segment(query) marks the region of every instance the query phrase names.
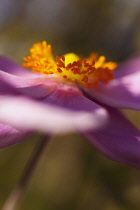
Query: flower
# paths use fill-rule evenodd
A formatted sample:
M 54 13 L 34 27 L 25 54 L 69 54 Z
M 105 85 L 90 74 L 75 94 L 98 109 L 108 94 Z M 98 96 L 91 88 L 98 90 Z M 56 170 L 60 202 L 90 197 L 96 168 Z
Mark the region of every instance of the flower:
M 22 140 L 36 131 L 40 131 L 50 135 L 66 133 L 73 131 L 78 131 L 84 135 L 93 145 L 108 157 L 119 162 L 140 168 L 140 133 L 138 129 L 118 111 L 118 108 L 123 108 L 136 110 L 140 110 L 140 58 L 134 58 L 119 66 L 114 62 L 106 62 L 104 56 L 99 57 L 94 53 L 87 58 L 82 59 L 74 53 L 70 53 L 54 59 L 51 47 L 45 42 L 34 44 L 30 51 L 30 56 L 24 58 L 24 68 L 18 65 L 6 58 L 0 57 L 0 147 L 2 148 L 18 142 Z M 33 72 L 26 69 L 31 68 Z

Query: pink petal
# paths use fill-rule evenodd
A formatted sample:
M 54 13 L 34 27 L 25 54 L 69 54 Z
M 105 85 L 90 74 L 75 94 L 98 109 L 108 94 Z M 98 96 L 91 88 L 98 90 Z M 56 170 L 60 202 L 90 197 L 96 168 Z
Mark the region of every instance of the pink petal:
M 0 95 L 3 94 L 1 95 L 6 94 L 11 94 L 9 95 L 14 94 L 18 92 L 14 89 L 16 88 L 14 88 L 9 84 L 8 84 L 0 78 Z
M 22 97 L 12 97 L 0 96 L 0 122 L 6 124 L 13 126 L 20 129 L 34 130 L 34 131 L 38 130 L 47 133 L 51 133 L 55 134 L 60 133 L 65 133 L 78 130 L 88 130 L 92 128 L 94 129 L 101 126 L 105 123 L 107 118 L 106 111 L 99 106 L 93 103 L 93 113 L 91 113 L 91 106 L 88 111 L 84 110 L 72 110 L 58 107 L 53 105 L 45 104 L 37 101 Z M 82 99 L 79 103 L 84 102 Z M 88 104 L 85 103 L 86 107 Z
M 132 125 L 132 123 L 125 118 L 120 112 L 114 109 L 110 108 L 109 109 L 110 117 L 110 121 L 107 126 L 100 130 L 99 131 L 87 132 L 84 134 L 91 143 L 99 150 L 104 154 L 110 158 L 121 163 L 129 165 L 138 168 L 140 168 L 140 131 Z
M 106 112 L 105 110 L 95 103 L 84 96 L 83 94 L 76 86 L 65 83 L 66 84 L 62 83 L 56 89 L 43 100 L 46 103 L 52 104 L 53 105 L 58 106 L 62 108 L 66 108 L 71 110 L 82 111 L 87 111 L 91 113 L 95 111 L 97 108 L 102 109 Z
M 127 75 L 111 81 L 107 84 L 100 84 L 99 87 L 95 87 L 91 89 L 85 89 L 86 92 L 91 96 L 98 101 L 113 107 L 120 108 L 132 109 L 136 110 L 140 110 L 140 71 L 137 71 L 136 73 L 130 74 Z
M 9 146 L 13 144 L 15 144 L 23 140 L 29 136 L 32 134 L 29 132 L 25 132 L 27 131 L 17 129 L 12 127 L 8 125 L 5 125 L 0 123 L 0 148 L 3 148 Z
M 38 74 L 38 77 L 32 77 L 34 76 L 27 77 L 14 75 L 3 71 L 0 71 L 0 81 L 8 85 L 7 86 L 11 86 L 12 89 L 17 89 L 14 91 L 27 95 L 31 96 L 35 98 L 40 98 L 44 97 L 49 94 L 59 85 L 58 80 L 59 82 L 59 78 L 56 76 L 55 75 L 51 76 L 46 76 Z M 6 86 L 2 85 L 0 85 L 0 93 L 2 88 L 3 90 L 5 86 L 6 89 Z
M 115 78 L 117 78 L 132 74 L 135 72 L 139 72 L 140 70 L 140 57 L 136 57 L 132 58 L 125 62 L 119 65 L 117 69 L 113 72 L 115 72 Z

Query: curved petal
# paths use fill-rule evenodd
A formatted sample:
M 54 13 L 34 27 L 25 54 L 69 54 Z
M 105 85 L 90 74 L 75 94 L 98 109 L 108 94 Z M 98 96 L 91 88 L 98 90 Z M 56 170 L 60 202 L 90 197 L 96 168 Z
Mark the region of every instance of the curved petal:
M 100 84 L 99 87 L 95 87 L 91 89 L 85 89 L 85 90 L 87 93 L 98 101 L 113 107 L 119 108 L 123 108 L 136 110 L 140 110 L 140 71 L 135 72 L 135 73 L 121 77 L 122 78 L 115 79 L 111 81 L 107 84 Z
M 27 77 L 23 77 L 11 74 L 0 70 L 0 81 L 6 84 L 4 85 L 0 85 L 0 93 L 4 88 L 5 87 L 7 89 L 9 85 L 12 89 L 17 89 L 14 91 L 27 95 L 31 96 L 35 98 L 41 98 L 46 96 L 56 89 L 56 88 L 59 84 L 59 78 L 56 76 L 55 75 L 51 76 L 38 75 L 38 77 L 32 77 L 32 76 L 25 78 Z M 9 91 L 11 91 L 10 88 Z
M 72 84 L 65 83 L 61 83 L 57 88 L 57 89 L 47 96 L 43 101 L 46 103 L 52 104 L 53 105 L 58 106 L 62 108 L 66 108 L 70 110 L 81 111 L 87 111 L 91 113 L 91 114 L 97 109 L 101 109 L 105 111 L 103 112 L 106 112 L 105 109 L 95 103 L 84 96 L 82 92 L 77 87 Z
M 115 78 L 119 78 L 124 76 L 132 74 L 136 72 L 139 72 L 140 70 L 140 57 L 135 57 L 130 59 L 125 62 L 124 62 L 117 67 L 114 72 L 115 74 Z
M 6 83 L 8 82 L 3 81 L 1 77 L 0 80 L 0 94 L 4 95 L 2 94 L 8 94 L 9 95 L 17 93 L 18 92 L 14 89 L 16 88 L 12 88 L 14 87 L 9 84 Z
M 126 119 L 120 112 L 114 109 L 109 108 L 110 117 L 110 121 L 106 127 L 98 131 L 88 132 L 84 134 L 91 143 L 99 150 L 104 154 L 110 158 L 121 163 L 129 165 L 138 168 L 140 168 L 140 131 L 133 126 L 131 122 Z
M 12 127 L 8 125 L 2 124 L 0 122 L 0 148 L 3 148 L 9 146 L 13 144 L 15 144 L 23 140 L 29 136 L 32 134 L 29 132 L 25 132 L 27 131 L 17 129 Z
M 46 133 L 66 133 L 71 131 L 95 129 L 104 125 L 106 122 L 108 116 L 107 115 L 106 110 L 90 101 L 83 96 L 82 96 L 81 92 L 75 92 L 75 96 L 72 98 L 70 92 L 70 96 L 68 100 L 64 101 L 63 96 L 62 99 L 55 96 L 54 100 L 53 105 L 48 102 L 44 101 L 44 103 L 41 101 L 37 101 L 26 98 L 20 97 L 0 97 L 0 122 L 3 123 L 14 126 L 14 127 L 26 129 L 31 130 L 39 130 Z M 61 103 L 63 102 L 64 107 L 59 107 L 56 102 L 60 99 Z M 60 95 L 63 95 L 63 93 L 59 92 Z

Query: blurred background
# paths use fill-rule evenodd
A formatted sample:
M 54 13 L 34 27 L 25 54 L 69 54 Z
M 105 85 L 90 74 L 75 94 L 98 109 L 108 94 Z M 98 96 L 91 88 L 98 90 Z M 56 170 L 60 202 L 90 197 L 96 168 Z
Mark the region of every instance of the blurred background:
M 88 56 L 93 51 L 103 54 L 110 60 L 121 62 L 130 57 L 140 53 L 140 0 L 56 0 L 0 0 L 0 54 L 8 56 L 20 64 L 22 63 L 22 58 L 28 55 L 28 50 L 33 43 L 45 40 L 53 46 L 54 55 L 60 55 L 70 52 L 74 52 L 84 56 Z M 140 171 L 126 166 L 121 165 L 106 158 L 92 147 L 87 140 L 78 134 L 73 134 L 66 136 L 53 138 L 46 151 L 43 155 L 31 182 L 21 208 L 21 210 L 60 210 L 140 210 Z M 0 207 L 8 195 L 19 179 L 35 145 L 38 140 L 38 135 L 34 136 L 16 145 L 0 150 Z M 140 116 L 138 112 L 130 111 L 125 111 L 125 113 L 140 129 Z

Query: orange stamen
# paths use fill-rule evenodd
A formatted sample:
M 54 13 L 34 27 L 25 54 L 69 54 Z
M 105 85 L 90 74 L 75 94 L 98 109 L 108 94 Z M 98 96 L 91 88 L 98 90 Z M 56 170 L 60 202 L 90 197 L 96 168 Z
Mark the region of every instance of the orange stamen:
M 34 44 L 32 48 L 30 50 L 30 56 L 25 57 L 23 66 L 27 68 L 31 68 L 33 71 L 47 75 L 52 74 L 57 74 L 64 78 L 65 79 L 75 82 L 80 83 L 86 87 L 97 86 L 101 83 L 100 82 L 105 84 L 107 83 L 114 78 L 113 70 L 118 66 L 115 62 L 105 62 L 106 58 L 104 56 L 100 56 L 99 59 L 97 54 L 93 53 L 87 58 L 81 59 L 76 55 L 71 53 L 71 54 L 62 55 L 61 57 L 56 55 L 56 59 L 53 58 L 52 49 L 51 45 L 48 45 L 44 40 L 43 42 Z

